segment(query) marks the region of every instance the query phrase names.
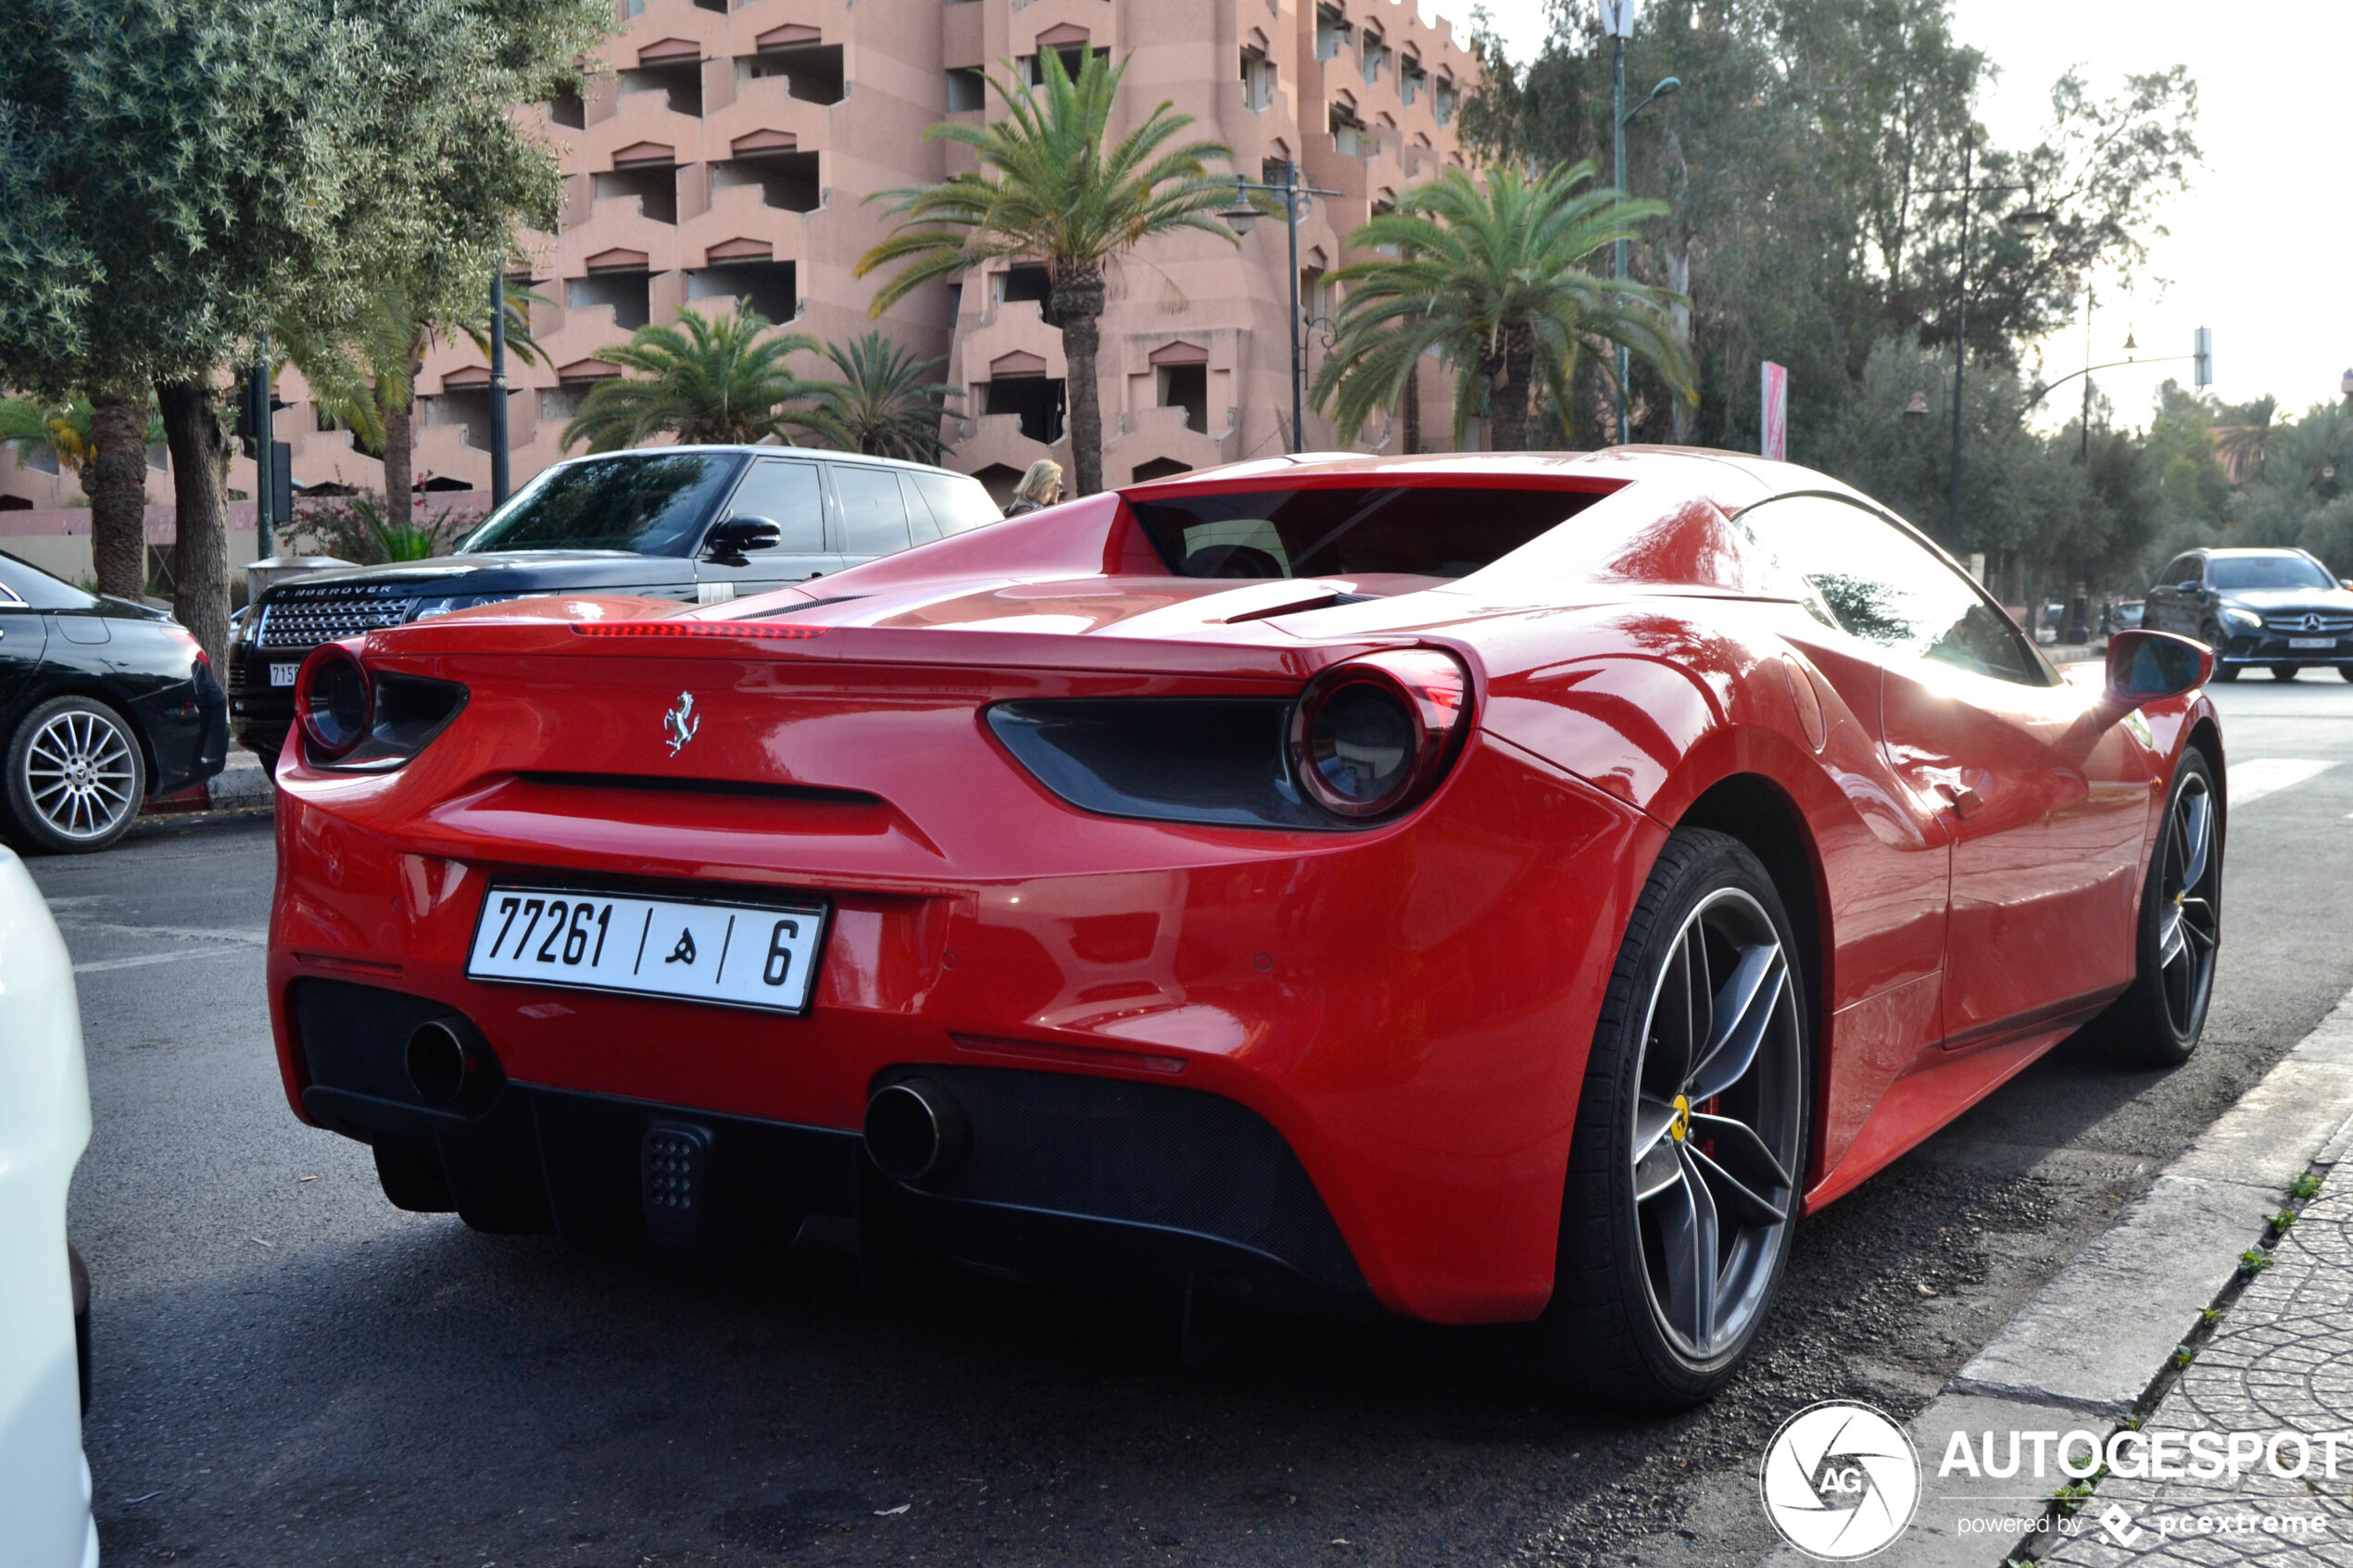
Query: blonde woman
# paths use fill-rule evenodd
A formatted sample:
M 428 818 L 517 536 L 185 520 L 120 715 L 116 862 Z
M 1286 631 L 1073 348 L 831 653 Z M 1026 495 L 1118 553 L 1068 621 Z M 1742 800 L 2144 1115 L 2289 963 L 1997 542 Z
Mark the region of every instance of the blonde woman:
M 1008 519 L 1057 504 L 1063 497 L 1063 468 L 1053 460 L 1041 458 L 1032 464 L 1025 474 L 1004 513 Z

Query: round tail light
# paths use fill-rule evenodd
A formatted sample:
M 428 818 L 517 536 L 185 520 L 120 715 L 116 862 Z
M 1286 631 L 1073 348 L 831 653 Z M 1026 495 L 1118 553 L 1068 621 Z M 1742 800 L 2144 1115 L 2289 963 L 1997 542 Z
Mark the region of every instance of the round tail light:
M 1365 821 L 1397 812 L 1427 797 L 1451 764 L 1466 730 L 1470 689 L 1466 671 L 1451 655 L 1426 648 L 1375 653 L 1332 667 L 1312 681 L 1294 709 L 1291 733 L 1291 759 L 1304 791 L 1324 810 L 1350 821 Z
M 370 734 L 373 724 L 373 685 L 363 664 L 352 652 L 337 644 L 327 644 L 316 649 L 304 663 L 297 677 L 295 700 L 296 721 L 309 747 L 322 759 L 331 760 L 349 754 Z

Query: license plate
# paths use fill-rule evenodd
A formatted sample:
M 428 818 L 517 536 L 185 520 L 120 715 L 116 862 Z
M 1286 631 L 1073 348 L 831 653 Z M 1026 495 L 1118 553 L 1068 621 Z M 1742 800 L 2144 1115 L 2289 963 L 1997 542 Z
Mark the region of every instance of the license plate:
M 828 906 L 819 901 L 772 903 L 644 898 L 540 886 L 493 885 L 485 897 L 465 971 L 470 978 L 640 995 L 796 1014 L 809 1006 Z
M 292 687 L 296 684 L 300 667 L 299 663 L 273 663 L 269 668 L 269 685 L 273 688 Z
M 2328 637 L 2293 637 L 2288 640 L 2288 646 L 2293 649 L 2333 649 L 2336 645 L 2336 639 Z

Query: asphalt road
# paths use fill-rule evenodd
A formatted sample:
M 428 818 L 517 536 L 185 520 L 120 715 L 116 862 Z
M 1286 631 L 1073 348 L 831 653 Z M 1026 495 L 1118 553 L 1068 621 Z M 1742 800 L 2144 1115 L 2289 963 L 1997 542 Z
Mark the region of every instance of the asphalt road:
M 2238 809 L 2230 827 L 2221 978 L 2203 1048 L 2174 1073 L 2122 1073 L 2068 1045 L 1916 1153 L 1802 1227 L 1791 1285 L 1755 1361 L 1712 1407 L 1667 1421 L 1630 1422 L 1529 1393 L 1493 1339 L 1412 1328 L 1273 1323 L 1203 1367 L 1179 1365 L 1174 1312 L 1152 1306 L 1036 1293 L 941 1273 L 870 1299 L 845 1261 L 824 1253 L 716 1263 L 573 1256 L 551 1239 L 489 1237 L 384 1203 L 364 1148 L 294 1122 L 268 1047 L 260 947 L 274 863 L 267 820 L 157 823 L 106 856 L 34 863 L 77 960 L 97 1129 L 74 1188 L 72 1225 L 95 1279 L 97 1399 L 86 1436 L 109 1563 L 601 1565 L 687 1563 L 1750 1563 L 1771 1543 L 1755 1497 L 1755 1463 L 1773 1427 L 1814 1399 L 1856 1396 L 1908 1414 L 2142 1185 L 2353 986 L 2353 685 L 2311 675 L 2217 688 L 2232 757 L 2341 764 Z

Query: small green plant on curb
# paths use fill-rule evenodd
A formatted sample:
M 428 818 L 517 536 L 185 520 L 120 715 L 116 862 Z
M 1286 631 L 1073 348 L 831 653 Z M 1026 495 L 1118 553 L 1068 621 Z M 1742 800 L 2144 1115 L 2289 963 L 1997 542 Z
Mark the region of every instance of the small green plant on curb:
M 2219 1323 L 2227 1314 L 2227 1309 L 2209 1307 L 2201 1310 L 2201 1318 L 2206 1324 L 2209 1326 Z M 2130 1424 L 2137 1427 L 2137 1422 Z
M 2184 1344 L 2177 1347 L 2171 1357 L 2172 1364 L 2178 1368 L 2186 1368 L 2196 1358 L 2197 1351 Z
M 2317 1196 L 2322 1188 L 2322 1179 L 2308 1172 L 2297 1175 L 2286 1185 L 2286 1197 L 2293 1201 L 2304 1201 Z
M 2268 1222 L 2270 1225 L 2284 1232 L 2296 1222 L 2297 1216 L 2294 1210 L 2284 1210 L 2270 1216 Z
M 2251 1277 L 2264 1269 L 2271 1267 L 2275 1260 L 2268 1249 L 2259 1247 L 2241 1253 L 2238 1273 L 2243 1277 Z

